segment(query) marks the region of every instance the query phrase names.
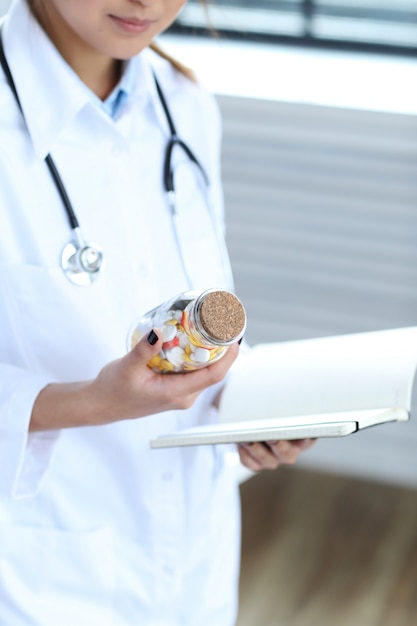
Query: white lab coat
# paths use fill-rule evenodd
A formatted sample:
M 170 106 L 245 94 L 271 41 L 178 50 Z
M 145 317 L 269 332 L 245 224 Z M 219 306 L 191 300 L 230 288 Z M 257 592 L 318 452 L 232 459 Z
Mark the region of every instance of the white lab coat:
M 136 58 L 137 87 L 116 121 L 109 118 L 51 45 L 21 0 L 16 0 L 3 30 L 4 46 L 25 113 L 26 127 L 4 77 L 0 75 L 0 613 L 0 626 L 232 626 L 235 617 L 239 543 L 239 509 L 237 487 L 225 460 L 222 446 L 150 451 L 149 440 L 158 434 L 216 419 L 216 412 L 209 407 L 214 389 L 202 395 L 192 409 L 97 427 L 78 428 L 27 435 L 33 401 L 48 382 L 92 379 L 107 362 L 124 355 L 127 330 L 138 316 L 186 287 L 161 184 L 163 153 L 169 132 L 149 68 L 154 66 L 181 136 L 195 151 L 211 178 L 210 197 L 220 225 L 223 219 L 219 178 L 219 123 L 217 107 L 206 92 L 177 73 L 148 49 Z M 178 184 L 180 225 L 183 252 L 197 288 L 230 285 L 226 260 L 219 252 L 219 233 L 214 233 L 202 193 L 195 189 L 193 168 L 185 166 Z M 102 246 L 107 266 L 98 280 L 89 287 L 75 287 L 65 278 L 59 266 L 60 252 L 71 236 L 65 212 L 43 159 L 51 152 L 71 198 L 85 238 Z M 175 154 L 176 161 L 184 160 L 182 153 Z

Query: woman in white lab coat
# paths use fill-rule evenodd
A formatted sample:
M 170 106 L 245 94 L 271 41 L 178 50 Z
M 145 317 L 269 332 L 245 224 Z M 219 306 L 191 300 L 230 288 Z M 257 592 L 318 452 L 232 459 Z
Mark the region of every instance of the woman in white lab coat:
M 153 38 L 172 22 L 186 0 L 33 0 L 15 0 L 1 30 L 2 43 L 21 107 L 21 111 L 4 73 L 0 74 L 0 620 L 1 626 L 133 626 L 231 626 L 236 619 L 239 558 L 239 508 L 237 486 L 225 460 L 225 446 L 150 451 L 149 441 L 160 433 L 217 419 L 213 402 L 239 349 L 234 345 L 220 362 L 198 372 L 172 376 L 157 375 L 145 365 L 161 346 L 157 328 L 125 356 L 126 331 L 139 315 L 186 288 L 231 287 L 230 271 L 222 240 L 223 220 L 219 167 L 220 126 L 215 102 L 201 87 L 148 47 Z M 106 264 L 97 279 L 83 286 L 72 284 L 60 266 L 61 252 L 72 235 L 62 201 L 44 159 L 51 153 L 74 209 L 85 241 L 94 241 L 102 248 Z M 154 76 L 161 87 L 179 135 L 194 152 L 210 180 L 207 190 L 200 187 L 198 169 L 180 149 L 172 152 L 177 185 L 178 228 L 175 232 L 162 185 L 162 166 L 170 129 Z M 241 446 L 241 462 L 255 470 L 294 461 L 305 443 Z

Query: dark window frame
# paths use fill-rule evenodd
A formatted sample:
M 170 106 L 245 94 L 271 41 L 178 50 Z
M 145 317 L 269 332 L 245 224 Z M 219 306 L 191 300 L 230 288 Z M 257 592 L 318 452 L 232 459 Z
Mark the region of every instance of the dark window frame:
M 283 32 L 258 32 L 254 29 L 243 31 L 214 23 L 213 27 L 220 37 L 232 40 L 243 40 L 257 42 L 278 43 L 303 47 L 342 50 L 417 57 L 417 0 L 414 8 L 410 5 L 410 9 L 399 9 L 396 0 L 392 0 L 392 7 L 355 6 L 341 0 L 337 3 L 327 0 L 302 0 L 290 2 L 289 0 L 214 0 L 213 4 L 218 7 L 225 6 L 244 9 L 273 7 L 283 13 L 295 16 L 302 21 L 302 30 L 297 34 L 290 34 Z M 375 40 L 371 41 L 348 37 L 344 38 L 320 35 L 315 32 L 314 26 L 315 20 L 322 18 L 337 18 L 364 19 L 374 21 L 376 26 L 381 23 L 396 25 L 410 25 L 416 29 L 416 42 L 414 46 L 408 43 L 403 45 L 399 43 Z M 169 33 L 188 34 L 192 33 L 202 36 L 209 36 L 213 34 L 208 27 L 197 24 L 182 23 L 181 15 L 171 28 Z M 198 4 L 200 0 L 189 0 L 189 5 Z

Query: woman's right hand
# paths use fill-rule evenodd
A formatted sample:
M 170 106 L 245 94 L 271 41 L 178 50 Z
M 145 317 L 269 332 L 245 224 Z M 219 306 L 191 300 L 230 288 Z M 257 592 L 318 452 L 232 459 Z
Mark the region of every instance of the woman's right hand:
M 150 342 L 145 335 L 130 352 L 121 358 L 111 362 L 102 369 L 96 379 L 87 382 L 49 385 L 41 391 L 34 405 L 30 427 L 30 431 L 35 431 L 78 426 L 106 424 L 122 420 L 142 417 L 163 411 L 189 408 L 204 389 L 222 381 L 238 354 L 238 344 L 233 345 L 220 360 L 207 367 L 187 373 L 169 374 L 156 373 L 147 365 L 151 358 L 159 352 L 162 340 L 160 331 L 154 329 Z
M 238 345 L 232 346 L 222 358 L 214 364 L 204 368 L 186 373 L 166 374 L 156 373 L 147 365 L 151 358 L 158 353 L 161 348 L 161 333 L 156 329 L 149 334 L 155 341 L 155 334 L 157 341 L 152 346 L 145 336 L 126 356 L 105 366 L 92 385 L 95 395 L 103 401 L 103 413 L 108 421 L 131 418 L 140 417 L 168 410 L 189 408 L 204 389 L 219 382 L 224 378 L 238 353 Z

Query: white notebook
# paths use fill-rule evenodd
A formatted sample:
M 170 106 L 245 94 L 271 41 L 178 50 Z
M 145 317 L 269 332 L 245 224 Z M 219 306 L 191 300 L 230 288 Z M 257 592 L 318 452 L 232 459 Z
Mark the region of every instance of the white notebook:
M 305 340 L 258 345 L 240 357 L 231 370 L 220 402 L 220 422 L 166 434 L 151 441 L 151 448 L 176 446 L 259 441 L 270 441 L 311 437 L 337 437 L 349 435 L 361 429 L 393 421 L 405 421 L 409 419 L 413 386 L 417 365 L 417 327 L 397 329 Z

